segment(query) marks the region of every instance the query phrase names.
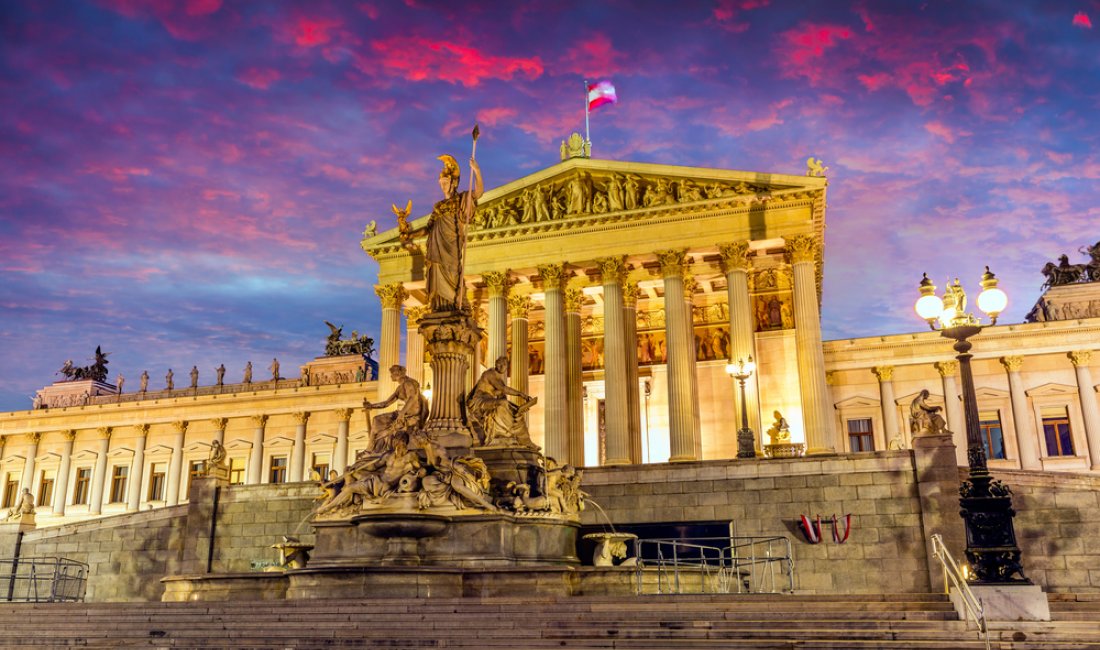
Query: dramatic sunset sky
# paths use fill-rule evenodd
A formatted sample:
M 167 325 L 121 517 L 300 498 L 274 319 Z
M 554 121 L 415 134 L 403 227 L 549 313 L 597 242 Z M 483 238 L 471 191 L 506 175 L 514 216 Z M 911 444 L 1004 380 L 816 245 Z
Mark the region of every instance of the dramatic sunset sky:
M 436 155 L 448 151 L 465 160 L 473 121 L 483 126 L 477 153 L 490 188 L 557 162 L 559 140 L 583 126 L 583 79 L 609 78 L 618 88 L 619 103 L 593 114 L 594 158 L 802 174 L 810 154 L 830 166 L 823 324 L 826 339 L 915 331 L 924 327 L 912 312 L 916 284 L 925 270 L 940 284 L 956 273 L 972 291 L 985 263 L 991 265 L 1011 298 L 1005 321 L 1020 321 L 1038 296 L 1043 262 L 1100 240 L 1100 0 L 960 2 L 730 0 L 715 2 L 531 2 L 120 0 L 0 1 L 0 410 L 28 408 L 34 390 L 50 383 L 66 358 L 85 365 L 98 344 L 111 353 L 111 378 L 122 372 L 131 391 L 145 368 L 158 389 L 169 366 L 181 377 L 196 363 L 206 385 L 221 362 L 237 382 L 246 360 L 264 368 L 277 355 L 287 375 L 323 350 L 324 318 L 377 336 L 381 311 L 372 289 L 377 266 L 357 245 L 368 220 L 392 228 L 391 204 L 412 197 L 418 215 L 438 197 Z

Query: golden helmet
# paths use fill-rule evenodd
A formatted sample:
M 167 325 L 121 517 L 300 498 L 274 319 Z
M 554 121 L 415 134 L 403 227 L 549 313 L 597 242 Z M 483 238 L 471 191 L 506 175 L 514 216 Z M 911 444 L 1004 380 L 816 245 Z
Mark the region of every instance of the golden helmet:
M 444 154 L 437 157 L 443 162 L 443 168 L 440 173 L 440 178 L 447 176 L 451 177 L 457 182 L 460 176 L 460 168 L 456 160 L 452 155 Z

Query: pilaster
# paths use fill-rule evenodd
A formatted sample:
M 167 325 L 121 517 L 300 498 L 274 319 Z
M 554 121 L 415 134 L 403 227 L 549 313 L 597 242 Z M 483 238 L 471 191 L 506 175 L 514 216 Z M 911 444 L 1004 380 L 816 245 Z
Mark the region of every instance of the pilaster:
M 1034 426 L 1034 419 L 1029 410 L 1027 403 L 1027 397 L 1020 373 L 1023 362 L 1023 357 L 1017 356 L 1004 356 L 1000 360 L 1007 373 L 1018 451 L 1022 468 L 1028 470 L 1038 470 L 1042 469 L 1038 439 Z

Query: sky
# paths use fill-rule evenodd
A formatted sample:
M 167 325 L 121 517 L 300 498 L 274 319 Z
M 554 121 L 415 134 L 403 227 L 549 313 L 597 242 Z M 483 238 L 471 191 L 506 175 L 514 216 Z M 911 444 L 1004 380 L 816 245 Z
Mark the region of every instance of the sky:
M 1081 263 L 1080 247 L 1100 240 L 1100 0 L 948 2 L 750 0 L 613 2 L 556 0 L 515 2 L 158 0 L 0 1 L 0 410 L 24 409 L 67 358 L 87 365 L 97 345 L 110 353 L 111 379 L 121 372 L 133 388 L 145 369 L 158 389 L 169 367 L 181 378 L 195 364 L 205 385 L 222 362 L 235 382 L 249 359 L 260 369 L 277 356 L 286 371 L 322 353 L 326 319 L 377 337 L 381 309 L 373 290 L 378 266 L 358 247 L 365 224 L 376 219 L 380 232 L 396 225 L 389 205 L 410 198 L 421 208 L 437 200 L 438 153 L 465 158 L 473 122 L 482 125 L 477 155 L 489 188 L 557 163 L 559 141 L 583 126 L 583 79 L 610 79 L 620 101 L 591 115 L 594 158 L 802 175 L 809 155 L 825 161 L 829 177 L 822 326 L 826 340 L 910 332 L 926 327 L 911 310 L 922 271 L 942 284 L 957 275 L 974 294 L 984 264 L 992 266 L 1011 302 L 1001 322 L 1020 322 L 1040 294 L 1042 264 L 1062 253 Z

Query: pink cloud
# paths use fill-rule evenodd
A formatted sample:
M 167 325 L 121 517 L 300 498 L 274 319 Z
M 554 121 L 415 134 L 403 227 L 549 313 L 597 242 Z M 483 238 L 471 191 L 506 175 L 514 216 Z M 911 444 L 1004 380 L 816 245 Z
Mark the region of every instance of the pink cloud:
M 952 145 L 958 137 L 970 134 L 962 131 L 957 131 L 940 121 L 931 121 L 924 124 L 924 127 L 926 131 L 942 139 Z
M 1072 25 L 1084 28 L 1089 29 L 1093 26 L 1089 17 L 1082 11 L 1078 11 L 1074 16 L 1072 20 Z
M 459 83 L 467 87 L 477 86 L 486 79 L 498 79 L 509 80 L 515 77 L 522 77 L 533 80 L 541 76 L 544 70 L 542 60 L 537 56 L 528 58 L 491 55 L 474 47 L 452 42 L 418 37 L 395 36 L 371 42 L 371 47 L 378 59 L 361 59 L 357 65 L 364 72 L 373 72 L 373 67 L 376 62 L 389 71 L 411 81 L 443 81 L 454 84 Z
M 615 49 L 610 38 L 604 33 L 598 32 L 584 36 L 566 52 L 558 69 L 560 71 L 570 71 L 583 75 L 610 75 L 620 72 L 623 68 L 623 63 L 626 59 L 625 55 Z
M 326 18 L 315 18 L 299 17 L 293 25 L 294 33 L 294 42 L 298 45 L 304 47 L 313 47 L 329 43 L 332 37 L 331 31 L 342 26 L 342 21 Z
M 92 164 L 85 167 L 81 173 L 99 176 L 107 180 L 118 183 L 124 182 L 135 176 L 150 176 L 151 172 L 148 168 L 140 167 L 126 167 Z
M 507 120 L 513 117 L 517 114 L 517 110 L 513 108 L 503 107 L 495 107 L 478 110 L 477 117 L 478 122 L 491 126 L 494 126 L 503 120 Z
M 132 19 L 151 17 L 157 20 L 174 39 L 188 41 L 196 41 L 211 36 L 218 26 L 227 22 L 225 15 L 214 17 L 222 8 L 222 0 L 190 0 L 183 2 L 172 0 L 100 0 L 100 4 L 115 12 Z
M 270 68 L 261 68 L 251 67 L 237 74 L 237 80 L 253 88 L 261 90 L 265 90 L 281 78 L 281 73 L 277 70 Z
M 718 0 L 712 12 L 712 16 L 719 26 L 728 31 L 736 33 L 740 33 L 748 30 L 751 24 L 736 20 L 741 13 L 755 9 L 766 7 L 770 4 L 770 0 Z
M 826 24 L 803 24 L 796 28 L 781 33 L 777 53 L 780 58 L 779 63 L 785 77 L 804 77 L 813 85 L 820 83 L 826 77 L 826 69 L 822 61 L 827 51 L 837 46 L 840 42 L 852 38 L 852 30 L 845 26 Z

